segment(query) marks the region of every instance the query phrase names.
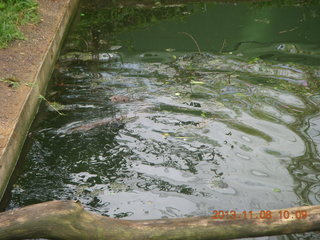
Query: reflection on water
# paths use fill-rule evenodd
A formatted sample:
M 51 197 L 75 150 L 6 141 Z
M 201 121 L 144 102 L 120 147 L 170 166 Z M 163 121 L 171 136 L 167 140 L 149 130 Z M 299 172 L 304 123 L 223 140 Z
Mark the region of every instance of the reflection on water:
M 11 208 L 56 199 L 78 199 L 90 210 L 109 216 L 130 219 L 146 219 L 209 215 L 214 210 L 265 210 L 320 203 L 319 171 L 320 121 L 318 106 L 320 102 L 319 85 L 320 76 L 319 33 L 314 32 L 319 21 L 318 14 L 311 18 L 307 7 L 298 7 L 251 9 L 250 5 L 194 4 L 176 8 L 176 12 L 158 17 L 149 9 L 148 19 L 156 18 L 149 26 L 142 23 L 136 27 L 129 27 L 125 31 L 105 29 L 92 29 L 90 34 L 81 27 L 90 16 L 79 21 L 69 35 L 53 77 L 53 85 L 48 93 L 48 98 L 58 103 L 64 115 L 60 116 L 49 105 L 43 106 L 28 140 L 31 146 L 26 156 L 26 167 L 14 187 Z M 194 53 L 195 41 L 176 32 L 190 32 L 199 42 L 200 52 Z M 306 234 L 278 238 L 297 239 L 317 239 L 317 234 Z M 231 16 L 222 26 L 213 19 L 222 14 Z M 158 20 L 173 17 L 175 13 L 183 18 L 176 20 Z M 283 22 L 284 17 L 299 26 L 293 30 L 288 20 Z M 97 14 L 102 13 L 109 14 L 112 9 L 100 9 Z M 214 41 L 220 29 L 219 39 L 224 41 Z

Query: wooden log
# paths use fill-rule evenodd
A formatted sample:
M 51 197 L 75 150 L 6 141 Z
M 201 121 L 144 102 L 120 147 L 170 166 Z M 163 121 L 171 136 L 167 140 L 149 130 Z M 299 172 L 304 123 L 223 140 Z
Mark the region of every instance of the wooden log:
M 88 212 L 82 207 L 80 203 L 73 201 L 51 201 L 1 213 L 0 214 L 0 240 L 11 240 L 37 238 L 42 238 L 70 240 L 94 239 L 113 240 L 144 240 L 148 239 L 157 240 L 190 240 L 229 239 L 245 237 L 252 237 L 276 235 L 302 232 L 320 230 L 320 206 L 308 206 L 276 210 L 269 211 L 249 212 L 245 213 L 247 214 L 231 212 L 236 214 L 235 217 L 231 214 L 222 216 L 216 214 L 206 217 L 197 217 L 155 220 L 120 220 L 102 216 Z M 222 219 L 211 219 L 215 216 Z

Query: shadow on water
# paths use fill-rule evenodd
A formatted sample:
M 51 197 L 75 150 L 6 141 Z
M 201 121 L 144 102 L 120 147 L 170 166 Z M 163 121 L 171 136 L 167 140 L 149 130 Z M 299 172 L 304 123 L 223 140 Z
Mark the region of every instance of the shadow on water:
M 30 147 L 23 157 L 26 161 L 21 175 L 13 186 L 11 208 L 56 199 L 78 199 L 89 209 L 107 216 L 130 219 L 170 218 L 210 214 L 214 210 L 264 210 L 290 207 L 300 205 L 319 204 L 320 189 L 319 178 L 320 124 L 319 103 L 320 57 L 319 6 L 299 5 L 266 6 L 244 3 L 240 4 L 202 3 L 147 7 L 140 4 L 131 7 L 105 8 L 103 1 L 95 1 L 98 7 L 93 9 L 92 3 L 83 5 L 65 43 L 52 80 L 47 96 L 52 105 L 43 104 L 27 143 Z M 309 233 L 297 235 L 273 237 L 267 239 L 319 239 L 319 234 Z M 59 109 L 63 116 L 53 110 L 52 106 Z

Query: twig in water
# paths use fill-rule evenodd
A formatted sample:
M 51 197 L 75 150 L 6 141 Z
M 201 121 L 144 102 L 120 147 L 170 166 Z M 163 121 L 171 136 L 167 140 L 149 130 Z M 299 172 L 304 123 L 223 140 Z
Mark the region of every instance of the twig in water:
M 223 53 L 222 52 L 226 44 L 226 39 L 224 39 L 222 46 L 219 52 L 219 53 Z
M 198 53 L 201 54 L 201 51 L 199 46 L 195 38 L 190 34 L 186 32 L 178 32 L 178 33 L 187 35 L 187 36 L 191 38 L 195 44 L 198 50 Z
M 79 38 L 86 44 L 87 50 L 88 52 L 89 50 L 89 45 L 87 41 L 83 38 Z
M 231 84 L 231 78 L 232 74 L 236 73 L 234 72 L 236 71 L 232 71 L 232 72 L 228 74 L 228 84 Z
M 287 33 L 290 32 L 294 31 L 298 29 L 298 27 L 296 27 L 286 30 L 280 31 L 279 34 Z
M 54 105 L 53 103 L 48 101 L 43 95 L 40 95 L 39 98 L 47 102 L 47 104 L 51 107 L 60 115 L 65 115 L 65 114 L 60 112 Z

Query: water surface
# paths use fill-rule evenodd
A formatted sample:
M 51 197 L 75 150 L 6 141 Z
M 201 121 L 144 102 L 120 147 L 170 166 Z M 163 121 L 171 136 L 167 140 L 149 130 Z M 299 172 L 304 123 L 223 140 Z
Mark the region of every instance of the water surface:
M 52 84 L 46 96 L 52 104 L 43 104 L 26 143 L 25 166 L 21 175 L 14 186 L 11 208 L 57 199 L 77 199 L 89 210 L 108 216 L 129 219 L 150 219 L 210 215 L 213 210 L 237 211 L 250 210 L 267 210 L 320 203 L 319 171 L 320 125 L 319 103 L 320 57 L 319 6 L 262 6 L 255 4 L 229 4 L 205 3 L 147 8 L 143 6 L 116 8 L 104 8 L 101 2 L 97 9 L 83 5 L 66 41 L 52 78 Z M 275 237 L 271 239 L 319 239 L 319 234 L 309 234 Z M 130 98 L 122 102 L 111 101 L 116 94 Z M 59 110 L 64 115 L 59 115 L 51 106 Z

